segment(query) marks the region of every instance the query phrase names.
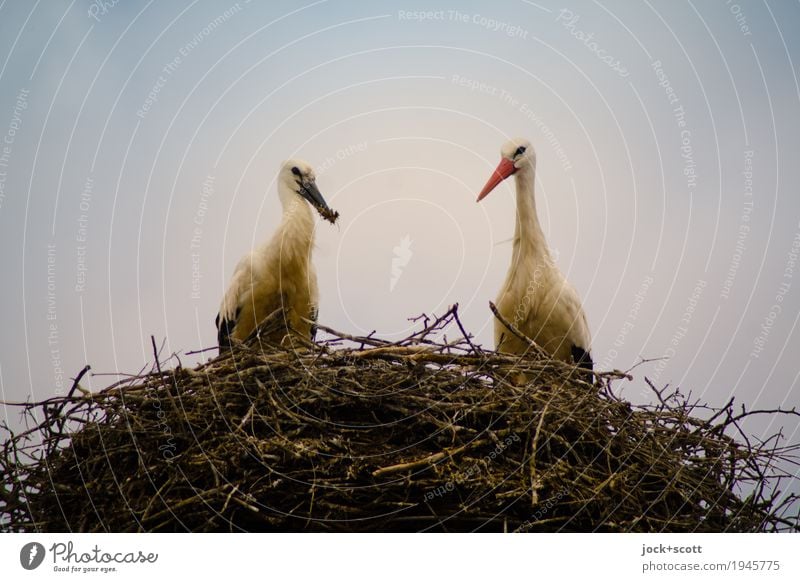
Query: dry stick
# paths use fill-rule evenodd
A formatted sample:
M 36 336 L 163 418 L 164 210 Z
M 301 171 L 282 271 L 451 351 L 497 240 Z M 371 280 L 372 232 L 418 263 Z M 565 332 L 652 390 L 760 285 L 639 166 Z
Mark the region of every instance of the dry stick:
M 421 320 L 423 320 L 423 327 L 427 329 L 430 319 L 427 314 L 423 313 L 422 314 L 415 317 L 410 317 L 406 320 L 416 323 Z
M 193 350 L 186 352 L 186 355 L 194 355 L 202 353 L 209 351 L 213 351 L 218 350 L 218 346 L 213 346 L 215 347 L 202 348 L 197 350 Z
M 177 510 L 193 503 L 204 502 L 204 497 L 209 496 L 209 497 L 224 489 L 225 485 L 203 491 L 202 491 L 178 502 L 171 506 L 169 506 L 148 518 L 151 522 L 167 514 L 175 515 Z
M 79 382 L 87 372 L 91 369 L 91 365 L 86 365 L 78 374 L 75 379 L 71 388 L 66 397 L 60 397 L 61 401 L 57 408 L 54 411 L 54 415 L 57 420 L 58 428 L 59 432 L 63 431 L 64 424 L 66 419 L 60 415 L 61 414 L 67 403 L 70 402 L 76 390 L 80 390 L 82 394 L 86 395 L 87 391 L 79 386 Z
M 249 343 L 257 337 L 261 336 L 262 332 L 266 332 L 266 328 L 278 322 L 280 317 L 282 316 L 288 330 L 288 319 L 289 312 L 282 307 L 279 307 L 262 319 L 255 327 L 243 342 L 245 344 Z
M 389 355 L 398 357 L 411 356 L 417 356 L 435 353 L 435 350 L 424 346 L 386 346 L 367 349 L 351 353 L 348 357 L 355 359 L 367 358 L 385 355 Z
M 781 414 L 792 415 L 800 417 L 800 412 L 797 411 L 795 406 L 791 409 L 784 409 L 779 407 L 772 409 L 764 409 L 745 411 L 736 416 L 732 417 L 731 421 L 736 422 L 751 415 L 764 414 Z
M 67 398 L 71 398 L 73 396 L 76 389 L 80 391 L 85 394 L 88 392 L 80 386 L 79 383 L 83 377 L 87 372 L 91 370 L 91 366 L 87 364 L 79 373 L 74 380 L 73 386 L 72 387 L 67 395 Z
M 448 309 L 443 315 L 435 319 L 433 323 L 425 326 L 422 330 L 412 334 L 405 339 L 398 343 L 408 342 L 412 341 L 420 335 L 422 340 L 431 333 L 442 328 L 438 327 L 450 317 L 451 317 L 457 307 L 457 303 Z
M 248 411 L 241 421 L 238 426 L 239 429 L 243 429 L 245 425 L 252 415 L 254 411 L 255 407 L 255 403 L 253 403 L 250 407 Z
M 699 433 L 700 431 L 710 427 L 716 419 L 724 413 L 732 408 L 734 401 L 735 396 L 731 398 L 726 405 L 725 405 L 703 423 L 698 425 L 694 432 Z M 728 422 L 724 422 L 719 425 L 723 428 L 727 427 Z
M 391 342 L 365 336 L 356 336 L 344 333 L 324 325 L 317 323 L 318 329 L 342 339 L 354 342 L 355 343 L 366 344 L 376 346 L 383 346 L 392 345 Z M 305 322 L 311 323 L 312 321 L 304 318 Z
M 459 317 L 458 312 L 458 308 L 459 304 L 457 302 L 454 306 L 453 314 L 454 318 L 466 341 L 469 345 L 473 353 L 480 353 L 480 350 L 473 345 L 471 341 L 470 336 L 466 331 Z
M 228 506 L 230 501 L 234 494 L 238 491 L 239 487 L 239 485 L 235 485 L 232 489 L 230 493 L 229 493 L 223 506 L 219 513 L 223 515 Z
M 165 482 L 160 486 L 155 495 L 152 496 L 146 507 L 144 511 L 141 519 L 139 523 L 139 532 L 144 532 L 144 522 L 148 519 L 148 515 L 156 500 L 159 499 L 163 500 L 161 496 L 162 491 L 167 487 L 172 484 L 170 480 L 165 480 Z
M 534 436 L 530 461 L 531 495 L 531 502 L 532 506 L 538 505 L 538 489 L 542 486 L 537 483 L 535 459 L 538 446 L 538 442 L 544 419 L 546 415 L 550 402 L 549 400 L 542 410 L 540 417 Z
M 471 448 L 489 443 L 486 439 L 471 442 L 451 450 L 446 449 L 443 451 L 428 456 L 422 459 L 415 461 L 398 464 L 381 468 L 372 472 L 372 477 L 379 477 L 395 473 L 431 465 L 436 463 L 441 460 L 455 456 Z
M 97 392 L 89 394 L 87 398 L 95 398 L 122 392 L 124 390 L 140 390 L 146 388 L 145 384 L 126 386 L 138 380 L 147 380 L 152 378 L 152 373 L 145 372 L 146 365 L 136 374 L 104 373 L 93 373 L 92 377 L 111 375 L 112 376 L 127 376 L 113 383 Z
M 418 356 L 432 355 L 450 347 L 458 347 L 461 341 L 442 344 L 433 343 L 423 338 L 429 333 L 448 316 L 454 314 L 454 309 L 458 307 L 456 303 L 446 314 L 439 318 L 431 325 L 397 342 L 389 342 L 361 336 L 353 336 L 322 325 L 317 324 L 318 328 L 341 339 L 347 340 L 356 343 L 372 345 L 374 349 L 360 350 L 348 353 L 348 357 L 357 358 L 366 358 L 386 355 L 391 356 L 398 356 L 413 355 L 415 360 Z M 405 345 L 421 334 L 419 341 L 432 347 L 416 345 Z M 475 354 L 479 353 L 469 340 L 465 333 L 465 338 Z M 449 355 L 447 362 L 454 360 L 454 356 Z
M 519 339 L 528 345 L 529 348 L 533 350 L 535 354 L 542 358 L 550 359 L 550 355 L 545 352 L 542 348 L 531 339 L 525 335 L 518 329 L 514 325 L 509 322 L 502 316 L 494 303 L 490 301 L 489 303 L 490 309 L 496 318 L 513 334 Z
M 171 404 L 176 413 L 180 413 L 176 404 L 173 399 L 166 382 L 160 365 L 159 356 L 159 352 L 156 346 L 156 343 L 153 335 L 151 335 L 151 339 L 156 367 L 157 368 L 161 385 L 165 390 Z M 177 380 L 173 379 L 174 384 L 177 392 Z
M 155 340 L 153 335 L 151 335 L 151 341 L 153 349 L 154 356 L 157 369 L 160 376 L 164 376 L 163 375 L 160 364 L 159 356 Z

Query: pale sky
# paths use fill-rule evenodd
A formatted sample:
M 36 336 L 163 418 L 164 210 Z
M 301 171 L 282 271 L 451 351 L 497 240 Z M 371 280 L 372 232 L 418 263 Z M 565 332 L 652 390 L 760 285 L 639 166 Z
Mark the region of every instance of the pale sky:
M 42 399 L 65 391 L 85 363 L 96 372 L 136 372 L 152 359 L 150 335 L 178 354 L 215 344 L 214 316 L 237 259 L 270 235 L 281 217 L 274 181 L 282 159 L 299 156 L 317 167 L 319 189 L 342 217 L 336 227 L 319 223 L 315 257 L 321 293 L 320 322 L 346 332 L 397 338 L 409 332 L 409 317 L 460 303 L 464 323 L 486 347 L 493 343 L 488 301 L 495 297 L 508 267 L 514 216 L 513 183 L 505 184 L 479 205 L 473 200 L 498 161 L 500 145 L 512 135 L 530 138 L 538 153 L 537 202 L 541 221 L 559 266 L 582 295 L 593 335 L 592 356 L 599 367 L 627 369 L 641 358 L 670 358 L 641 366 L 623 394 L 636 401 L 647 400 L 642 376 L 683 389 L 715 405 L 735 399 L 757 409 L 799 404 L 800 284 L 799 108 L 800 3 L 794 2 L 468 2 L 151 2 L 6 2 L 0 5 L 0 230 L 5 324 L 0 335 L 0 399 Z M 758 435 L 773 433 L 779 426 L 770 420 L 748 427 Z M 792 443 L 800 441 L 796 422 L 782 426 Z M 113 379 L 103 375 L 86 381 L 96 391 Z M 15 425 L 17 412 L 7 408 L 0 413 Z M 391 270 L 397 256 L 403 257 L 399 276 Z

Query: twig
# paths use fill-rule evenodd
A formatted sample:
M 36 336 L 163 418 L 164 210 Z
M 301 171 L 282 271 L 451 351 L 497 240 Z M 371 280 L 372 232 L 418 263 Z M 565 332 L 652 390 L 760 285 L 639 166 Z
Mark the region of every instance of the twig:
M 186 355 L 194 355 L 204 353 L 210 351 L 217 351 L 219 348 L 216 346 L 213 347 L 203 348 L 186 352 Z
M 531 486 L 531 505 L 534 506 L 538 505 L 538 489 L 542 486 L 537 482 L 536 471 L 536 456 L 538 447 L 538 443 L 543 424 L 550 402 L 549 400 L 542 410 L 532 443 L 531 454 L 529 462 Z
M 348 340 L 357 343 L 375 346 L 381 346 L 392 345 L 391 342 L 368 337 L 369 336 L 356 336 L 344 333 L 324 325 L 317 323 L 318 329 L 342 339 Z M 310 324 L 312 320 L 303 320 Z
M 372 472 L 372 477 L 379 477 L 427 466 L 432 465 L 444 459 L 453 457 L 471 448 L 482 445 L 487 444 L 487 440 L 477 440 L 466 444 L 456 448 L 439 452 L 418 460 L 380 468 Z
M 163 375 L 161 368 L 159 359 L 159 355 L 155 340 L 153 335 L 151 335 L 151 341 L 154 355 L 155 363 L 157 369 L 160 376 L 164 376 Z
M 490 309 L 494 315 L 501 323 L 505 327 L 514 335 L 528 346 L 538 357 L 549 359 L 549 355 L 531 339 L 525 335 L 512 324 L 505 319 L 500 313 L 494 303 L 490 301 L 489 303 Z
M 456 322 L 464 338 L 469 345 L 472 352 L 477 353 L 482 352 L 474 346 L 470 338 L 470 334 L 468 334 L 463 325 L 458 314 L 458 309 L 459 305 L 457 302 L 453 307 L 453 315 Z

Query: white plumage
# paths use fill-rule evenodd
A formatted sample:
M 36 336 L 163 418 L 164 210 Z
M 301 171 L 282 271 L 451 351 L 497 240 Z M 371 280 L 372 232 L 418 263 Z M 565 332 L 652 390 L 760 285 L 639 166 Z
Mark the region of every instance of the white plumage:
M 232 340 L 245 340 L 264 318 L 280 308 L 286 309 L 288 326 L 305 336 L 313 339 L 315 327 L 305 320 L 317 320 L 318 290 L 316 275 L 311 259 L 314 239 L 314 222 L 311 204 L 324 216 L 333 222 L 330 217 L 335 214 L 329 208 L 316 186 L 314 172 L 309 164 L 300 160 L 289 160 L 282 165 L 278 179 L 278 192 L 283 208 L 282 222 L 270 240 L 240 260 L 222 301 L 216 321 L 220 350 L 231 345 Z M 279 344 L 287 333 L 286 326 L 280 326 L 279 330 L 261 340 Z
M 565 278 L 553 261 L 537 217 L 534 190 L 536 162 L 535 152 L 527 140 L 517 138 L 505 143 L 501 150 L 501 162 L 478 197 L 479 202 L 502 181 L 511 175 L 515 177 L 517 206 L 515 231 L 511 266 L 496 301 L 497 309 L 506 320 L 554 357 L 591 370 L 593 365 L 589 352 L 591 343 L 589 327 L 578 294 Z M 523 354 L 528 348 L 527 344 L 508 331 L 500 321 L 495 320 L 495 348 L 506 353 Z

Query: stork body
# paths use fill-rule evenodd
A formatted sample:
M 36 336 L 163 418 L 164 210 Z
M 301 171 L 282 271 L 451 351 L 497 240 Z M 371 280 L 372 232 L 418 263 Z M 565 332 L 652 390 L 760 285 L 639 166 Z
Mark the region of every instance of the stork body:
M 482 199 L 503 180 L 514 174 L 516 189 L 516 221 L 511 265 L 496 302 L 498 310 L 504 318 L 553 357 L 591 370 L 593 365 L 590 355 L 590 334 L 587 319 L 576 291 L 564 277 L 553 261 L 537 216 L 534 191 L 536 159 L 534 150 L 526 140 L 516 139 L 506 142 L 501 151 L 501 162 L 479 196 L 478 201 Z M 495 320 L 495 346 L 498 351 L 515 354 L 524 354 L 529 346 L 509 331 L 500 321 Z
M 243 341 L 252 333 L 263 319 L 278 309 L 285 309 L 287 325 L 305 337 L 313 338 L 315 327 L 306 320 L 315 321 L 317 316 L 318 290 L 316 275 L 311 259 L 314 240 L 314 220 L 311 204 L 321 213 L 331 212 L 316 186 L 313 169 L 306 163 L 299 160 L 289 160 L 282 167 L 278 181 L 278 192 L 283 208 L 282 222 L 270 240 L 241 259 L 235 270 L 230 284 L 223 298 L 216 320 L 220 350 L 231 346 L 233 340 Z M 273 344 L 281 343 L 287 332 L 287 326 L 281 325 L 273 334 L 260 339 Z

